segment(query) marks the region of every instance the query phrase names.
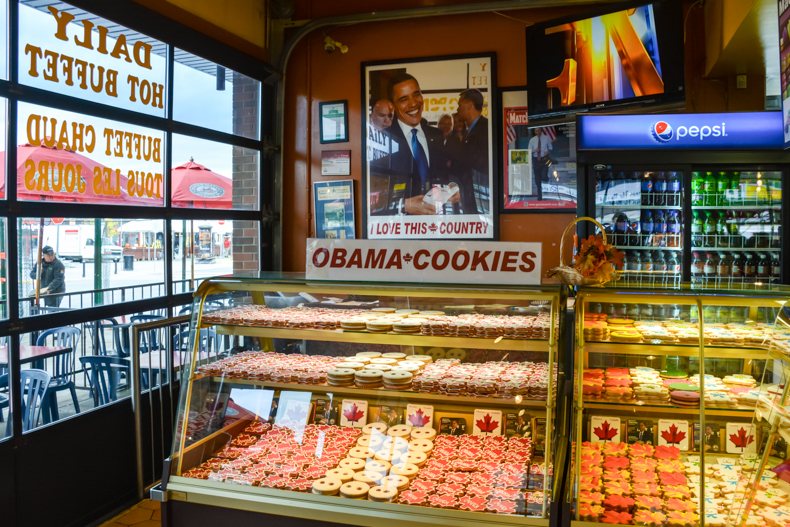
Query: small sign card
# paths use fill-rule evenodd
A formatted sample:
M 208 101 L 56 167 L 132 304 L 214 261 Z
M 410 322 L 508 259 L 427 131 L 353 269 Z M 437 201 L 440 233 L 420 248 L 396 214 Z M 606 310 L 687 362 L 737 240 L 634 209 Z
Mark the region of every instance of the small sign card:
M 415 427 L 432 427 L 433 421 L 433 415 L 434 411 L 433 406 L 429 405 L 413 404 L 407 404 L 406 419 L 406 423 Z
M 484 409 L 475 409 L 473 417 L 473 435 L 502 435 L 502 412 L 498 410 Z
M 726 425 L 726 452 L 733 454 L 756 453 L 755 430 L 754 425 L 750 423 L 734 422 L 728 422 Z
M 658 424 L 658 446 L 675 446 L 682 451 L 688 451 L 690 442 L 689 439 L 689 425 L 688 421 L 682 420 L 659 419 Z
M 591 442 L 595 443 L 608 442 L 618 443 L 622 442 L 621 427 L 621 421 L 619 417 L 607 416 L 594 416 L 590 416 L 590 427 L 591 431 L 590 438 Z
M 341 411 L 340 426 L 347 426 L 361 428 L 367 424 L 368 408 L 368 402 L 365 400 L 356 400 L 342 399 Z
M 298 442 L 299 441 L 312 411 L 311 392 L 285 391 L 281 391 L 274 423 L 279 426 L 285 427 L 293 430 Z

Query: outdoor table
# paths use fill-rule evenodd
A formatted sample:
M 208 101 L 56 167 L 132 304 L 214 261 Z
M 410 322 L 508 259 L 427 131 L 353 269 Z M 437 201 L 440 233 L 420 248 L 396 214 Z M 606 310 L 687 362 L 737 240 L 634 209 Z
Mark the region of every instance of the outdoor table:
M 20 347 L 20 364 L 30 364 L 34 368 L 43 369 L 45 359 L 72 351 L 70 347 L 52 346 L 43 346 L 22 344 Z M 0 365 L 8 365 L 8 346 L 0 346 Z

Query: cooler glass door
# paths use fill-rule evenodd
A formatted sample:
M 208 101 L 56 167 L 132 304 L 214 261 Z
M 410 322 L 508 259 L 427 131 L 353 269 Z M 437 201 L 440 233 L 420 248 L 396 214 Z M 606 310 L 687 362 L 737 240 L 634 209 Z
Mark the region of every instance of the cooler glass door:
M 682 248 L 683 172 L 671 170 L 645 170 L 613 166 L 595 172 L 595 217 L 604 227 L 610 242 L 625 253 L 617 284 L 623 286 L 648 286 L 677 284 L 681 281 Z

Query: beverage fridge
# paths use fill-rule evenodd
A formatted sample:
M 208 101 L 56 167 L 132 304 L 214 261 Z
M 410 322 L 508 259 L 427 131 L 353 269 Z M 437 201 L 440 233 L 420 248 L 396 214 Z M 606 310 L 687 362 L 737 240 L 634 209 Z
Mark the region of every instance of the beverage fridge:
M 736 288 L 788 282 L 787 248 L 782 227 L 788 219 L 788 207 L 784 205 L 783 191 L 790 166 L 790 154 L 784 151 L 781 112 L 651 115 L 584 115 L 577 118 L 577 149 L 579 195 L 578 214 L 596 218 L 603 226 L 610 241 L 625 253 L 618 284 L 648 286 L 678 284 L 682 281 L 717 288 Z M 590 235 L 596 228 L 591 224 L 584 224 L 582 236 Z

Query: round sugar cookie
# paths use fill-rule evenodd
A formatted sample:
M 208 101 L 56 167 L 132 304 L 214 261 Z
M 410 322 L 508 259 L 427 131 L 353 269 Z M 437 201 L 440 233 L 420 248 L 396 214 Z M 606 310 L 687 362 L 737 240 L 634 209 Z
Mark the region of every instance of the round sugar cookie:
M 336 478 L 328 477 L 323 477 L 314 481 L 312 485 L 312 492 L 316 494 L 329 495 L 336 495 L 343 483 L 342 481 Z
M 413 464 L 403 462 L 392 465 L 390 469 L 390 475 L 400 475 L 405 476 L 410 479 L 413 479 L 417 475 L 419 471 L 419 467 Z
M 377 358 L 381 357 L 381 352 L 373 351 L 366 351 L 364 352 L 360 352 L 356 353 L 357 358 L 358 357 L 364 357 L 370 359 Z
M 381 422 L 376 422 L 372 423 L 369 423 L 362 427 L 362 434 L 371 434 L 375 433 L 384 434 L 388 427 L 385 423 Z
M 427 459 L 427 454 L 423 452 L 413 451 L 409 451 L 400 457 L 400 461 L 402 462 L 416 465 L 418 467 L 422 467 L 426 463 Z
M 387 352 L 382 354 L 382 358 L 386 358 L 400 360 L 405 359 L 406 355 L 405 353 L 399 352 Z
M 342 468 L 334 468 L 336 469 L 331 469 L 326 472 L 325 476 L 330 478 L 337 479 L 344 483 L 351 480 L 355 471 L 350 469 Z
M 391 427 L 387 430 L 386 434 L 391 437 L 409 437 L 413 428 L 411 425 L 405 424 L 399 424 Z
M 357 481 L 349 481 L 342 485 L 339 490 L 342 497 L 354 499 L 365 499 L 371 486 L 366 483 Z
M 338 463 L 338 468 L 350 470 L 355 471 L 360 471 L 364 469 L 366 461 L 360 458 L 350 458 L 345 458 Z
M 353 480 L 365 483 L 371 486 L 378 485 L 380 481 L 384 476 L 384 474 L 380 472 L 367 470 L 362 470 L 364 471 L 355 472 Z
M 405 476 L 392 474 L 381 478 L 380 485 L 384 487 L 388 487 L 397 489 L 398 491 L 402 491 L 406 489 L 410 484 L 410 479 Z
M 364 471 L 372 471 L 377 472 L 382 474 L 382 477 L 387 474 L 391 466 L 389 462 L 378 460 L 372 459 L 367 461 L 365 467 Z
M 356 443 L 360 447 L 366 447 L 374 451 L 381 447 L 381 446 L 384 441 L 384 436 L 381 434 L 369 434 L 360 436 Z
M 368 492 L 368 499 L 372 501 L 383 502 L 389 502 L 393 500 L 398 495 L 398 491 L 396 487 L 392 486 L 386 486 L 378 485 L 370 488 Z
M 413 428 L 409 436 L 414 440 L 422 439 L 431 441 L 435 438 L 437 434 L 436 430 L 428 426 L 422 427 Z

